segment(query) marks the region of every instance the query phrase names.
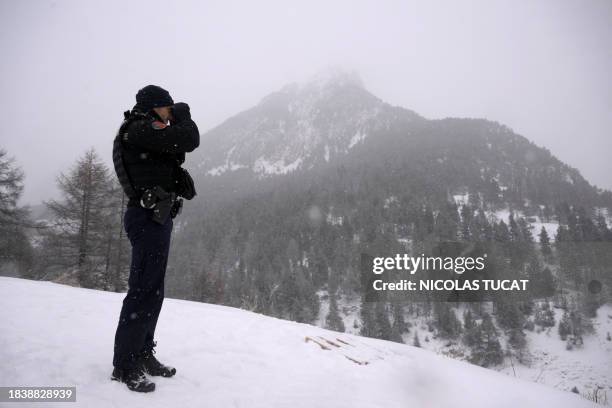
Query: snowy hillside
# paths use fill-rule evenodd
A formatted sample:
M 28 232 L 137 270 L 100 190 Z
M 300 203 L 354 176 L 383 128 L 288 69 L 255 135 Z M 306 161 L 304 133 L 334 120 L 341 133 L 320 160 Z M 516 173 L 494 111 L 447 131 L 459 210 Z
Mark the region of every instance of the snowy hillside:
M 339 70 L 329 70 L 320 73 L 306 82 L 290 84 L 264 98 L 257 106 L 236 115 L 203 135 L 198 170 L 205 174 L 216 175 L 241 169 L 247 169 L 260 176 L 288 173 L 298 169 L 310 169 L 319 164 L 329 162 L 362 142 L 371 134 L 387 128 L 400 117 L 407 121 L 418 119 L 418 115 L 405 109 L 395 108 L 385 103 L 367 91 L 356 73 Z
M 577 395 L 521 380 L 405 345 L 333 332 L 309 325 L 285 321 L 228 307 L 170 299 L 166 299 L 158 327 L 158 358 L 178 368 L 176 378 L 156 380 L 157 388 L 154 393 L 146 395 L 132 393 L 122 384 L 110 381 L 113 336 L 123 294 L 75 288 L 56 284 L 1 277 L 0 282 L 0 386 L 33 385 L 77 386 L 77 406 L 90 407 L 289 407 L 522 407 L 587 407 L 595 405 Z
M 612 341 L 607 340 L 608 333 L 612 333 L 612 305 L 602 305 L 592 322 L 594 331 L 585 336 L 583 347 L 568 350 L 564 341 L 560 340 L 558 333 L 558 326 L 563 313 L 561 309 L 554 309 L 556 325 L 543 330 L 539 328 L 526 332 L 529 355 L 528 362 L 522 363 L 508 358 L 501 364 L 489 368 L 514 377 L 535 382 L 569 392 L 575 387 L 583 394 L 590 394 L 599 389 L 598 393 L 612 395 Z M 402 335 L 405 344 L 413 344 L 415 333 L 420 340 L 421 348 L 438 354 L 450 356 L 458 360 L 467 360 L 470 349 L 460 342 L 453 342 L 437 336 L 428 329 L 428 317 L 418 316 L 407 314 L 404 319 L 412 324 L 410 331 Z M 352 324 L 359 319 L 359 298 L 348 299 L 342 298 L 337 300 L 341 317 L 348 333 L 357 334 L 360 330 Z M 323 302 L 316 324 L 323 327 L 329 310 L 329 302 Z M 462 316 L 466 305 L 460 304 L 454 310 L 457 315 Z M 483 304 L 483 308 L 493 315 L 490 304 Z M 328 294 L 324 291 L 320 291 L 319 296 L 327 300 Z

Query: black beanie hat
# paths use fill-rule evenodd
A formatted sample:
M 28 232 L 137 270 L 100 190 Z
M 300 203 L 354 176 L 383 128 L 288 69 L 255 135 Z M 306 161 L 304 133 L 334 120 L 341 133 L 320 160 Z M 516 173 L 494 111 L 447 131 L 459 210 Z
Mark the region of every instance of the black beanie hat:
M 154 85 L 148 85 L 138 91 L 136 95 L 136 100 L 137 104 L 145 110 L 148 111 L 156 107 L 161 107 L 174 105 L 174 102 L 168 91 L 158 86 Z

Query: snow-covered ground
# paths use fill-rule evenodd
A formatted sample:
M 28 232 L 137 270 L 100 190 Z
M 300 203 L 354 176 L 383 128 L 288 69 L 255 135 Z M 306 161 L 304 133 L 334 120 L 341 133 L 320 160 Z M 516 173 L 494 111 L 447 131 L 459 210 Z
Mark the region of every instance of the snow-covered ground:
M 559 225 L 558 222 L 546 222 L 541 220 L 539 216 L 530 217 L 533 221 L 530 222 L 531 227 L 531 232 L 535 242 L 539 242 L 539 235 L 543 227 L 545 229 L 551 242 L 553 242 L 556 236 Z M 492 212 L 488 212 L 488 214 L 496 223 L 502 220 L 508 225 L 511 212 L 510 209 L 506 208 Z M 519 217 L 524 217 L 524 214 L 520 211 L 514 211 L 515 219 Z
M 123 295 L 70 287 L 52 283 L 0 277 L 0 386 L 77 386 L 77 406 L 90 407 L 335 407 L 584 407 L 597 406 L 579 396 L 471 365 L 410 346 L 324 330 L 314 326 L 281 320 L 233 308 L 172 299 L 166 299 L 158 324 L 158 356 L 162 361 L 177 366 L 176 377 L 156 379 L 157 388 L 154 393 L 144 395 L 128 391 L 125 385 L 110 381 L 113 337 Z
M 535 242 L 539 242 L 541 229 L 544 228 L 548 235 L 550 242 L 554 242 L 559 224 L 555 221 L 544 221 L 539 216 L 535 215 L 527 217 L 531 228 L 531 232 Z M 485 212 L 492 222 L 498 222 L 502 220 L 507 224 L 509 224 L 510 213 L 514 212 L 515 218 L 524 217 L 523 212 L 516 210 L 512 211 L 507 207 L 499 210 Z M 464 192 L 452 195 L 453 200 L 458 207 L 469 204 L 469 194 Z M 596 209 L 607 217 L 607 212 L 603 211 L 607 209 Z M 460 216 L 461 214 L 460 209 L 458 209 Z
M 576 387 L 583 394 L 589 394 L 598 388 L 610 398 L 612 394 L 612 341 L 607 340 L 607 334 L 612 332 L 612 305 L 603 305 L 598 309 L 597 316 L 592 319 L 594 332 L 584 335 L 584 346 L 566 350 L 566 343 L 559 338 L 558 325 L 564 311 L 553 308 L 556 322 L 554 327 L 542 330 L 537 327 L 534 331 L 525 330 L 529 357 L 525 364 L 506 358 L 503 364 L 489 368 L 511 376 L 539 383 L 562 390 L 569 391 Z M 428 351 L 466 361 L 469 356 L 469 349 L 459 341 L 450 342 L 446 339 L 438 338 L 428 328 L 428 317 L 419 317 L 406 313 L 404 317 L 405 321 L 411 325 L 408 332 L 403 335 L 404 343 L 413 345 L 415 332 L 417 333 L 421 347 Z M 354 327 L 354 322 L 360 320 L 359 313 L 360 300 L 356 297 L 349 299 L 343 297 L 338 300 L 339 312 L 348 333 L 359 334 L 359 327 Z M 322 299 L 319 317 L 315 323 L 319 326 L 324 327 L 329 308 L 326 291 L 322 291 L 318 293 Z M 461 321 L 467 304 L 453 304 L 453 310 Z M 482 306 L 495 320 L 491 304 Z M 498 328 L 501 343 L 505 346 L 506 340 L 502 330 Z
M 560 340 L 558 333 L 558 325 L 563 313 L 561 309 L 555 309 L 556 326 L 542 332 L 532 331 L 526 331 L 528 345 L 531 355 L 531 361 L 529 365 L 517 364 L 515 361 L 512 367 L 508 362 L 501 370 L 507 374 L 549 385 L 559 389 L 570 390 L 575 386 L 581 393 L 590 393 L 599 387 L 607 394 L 609 399 L 612 395 L 612 341 L 607 341 L 607 334 L 612 332 L 612 306 L 604 305 L 598 310 L 597 315 L 593 320 L 594 333 L 584 335 L 584 346 L 567 351 L 565 342 Z

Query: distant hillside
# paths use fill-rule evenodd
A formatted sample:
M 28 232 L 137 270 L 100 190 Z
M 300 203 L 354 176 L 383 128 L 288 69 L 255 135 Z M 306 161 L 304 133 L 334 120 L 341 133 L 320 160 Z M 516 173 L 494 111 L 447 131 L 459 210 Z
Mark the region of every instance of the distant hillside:
M 365 172 L 379 171 L 382 183 L 389 192 L 403 189 L 403 184 L 423 186 L 419 193 L 440 195 L 462 193 L 480 194 L 485 203 L 493 205 L 507 203 L 517 206 L 553 205 L 562 202 L 589 207 L 612 207 L 612 192 L 599 190 L 587 182 L 577 171 L 505 126 L 488 120 L 451 118 L 440 120 L 427 120 L 410 110 L 389 105 L 366 90 L 357 74 L 338 71 L 319 75 L 305 84 L 290 84 L 264 98 L 258 105 L 234 116 L 202 136 L 202 146 L 196 153 L 194 171 L 208 200 L 218 201 L 228 189 L 261 191 L 265 184 L 253 185 L 252 181 L 292 173 L 315 172 L 310 177 L 323 177 L 343 168 L 348 179 L 358 179 Z

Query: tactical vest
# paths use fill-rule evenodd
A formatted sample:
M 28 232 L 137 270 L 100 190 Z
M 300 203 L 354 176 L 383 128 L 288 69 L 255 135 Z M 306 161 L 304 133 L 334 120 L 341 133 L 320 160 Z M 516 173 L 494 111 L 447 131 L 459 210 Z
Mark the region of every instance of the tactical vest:
M 126 195 L 130 200 L 128 205 L 137 205 L 144 190 L 158 186 L 169 192 L 175 192 L 177 187 L 177 179 L 181 164 L 184 160 L 184 154 L 170 154 L 151 151 L 127 142 L 128 128 L 134 120 L 145 120 L 144 125 L 149 125 L 149 121 L 155 120 L 150 115 L 133 110 L 124 112 L 124 120 L 119 129 L 113 143 L 113 161 L 116 174 Z

